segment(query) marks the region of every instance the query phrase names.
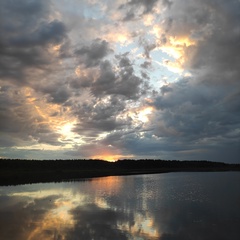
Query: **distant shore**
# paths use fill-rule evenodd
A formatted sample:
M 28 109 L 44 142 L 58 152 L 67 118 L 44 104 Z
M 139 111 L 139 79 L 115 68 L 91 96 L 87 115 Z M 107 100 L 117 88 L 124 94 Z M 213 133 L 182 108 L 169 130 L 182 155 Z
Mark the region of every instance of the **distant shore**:
M 119 160 L 115 162 L 109 162 L 102 160 L 90 160 L 92 159 L 84 160 L 22 160 L 0 159 L 0 185 L 2 186 L 46 182 L 56 182 L 80 180 L 91 178 L 109 176 L 129 175 L 174 172 L 191 172 L 214 171 L 240 171 L 240 164 L 229 164 L 220 162 L 198 161 L 156 160 L 147 159 L 143 160 Z

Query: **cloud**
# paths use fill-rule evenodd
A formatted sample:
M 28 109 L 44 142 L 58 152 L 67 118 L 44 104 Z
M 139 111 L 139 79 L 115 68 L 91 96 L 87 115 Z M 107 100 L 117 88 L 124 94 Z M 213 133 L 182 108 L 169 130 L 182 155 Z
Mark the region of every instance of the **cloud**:
M 111 50 L 108 42 L 104 40 L 99 39 L 95 39 L 91 44 L 90 46 L 84 46 L 79 49 L 75 51 L 75 53 L 80 59 L 80 63 L 84 63 L 86 67 L 93 67 L 99 65 L 100 61 L 110 53 L 113 51 Z
M 94 4 L 88 1 L 80 1 L 71 0 L 68 4 L 50 1 L 30 1 L 22 0 L 15 3 L 6 0 L 0 2 L 2 22 L 0 30 L 0 112 L 1 146 L 11 150 L 14 155 L 13 146 L 40 149 L 41 145 L 55 147 L 60 151 L 64 148 L 70 152 L 88 145 L 108 147 L 111 143 L 109 139 L 113 139 L 114 154 L 125 154 L 129 156 L 159 156 L 187 158 L 209 158 L 216 161 L 222 148 L 231 149 L 234 159 L 238 159 L 239 117 L 239 56 L 239 24 L 240 18 L 239 13 L 240 5 L 238 1 L 206 1 L 188 0 L 183 2 L 179 0 L 104 1 Z M 67 124 L 72 127 L 63 137 L 61 130 Z M 151 114 L 143 113 L 146 108 L 151 108 Z
M 1 233 L 3 238 L 19 239 L 22 240 L 27 239 L 31 233 L 39 231 L 44 226 L 40 226 L 35 223 L 39 223 L 44 220 L 45 214 L 50 210 L 54 208 L 54 200 L 58 198 L 54 195 L 29 201 L 29 197 L 22 197 L 12 196 L 10 197 L 5 195 L 0 197 L 1 203 L 1 207 L 4 207 L 4 211 L 1 211 L 0 221 L 1 223 Z M 47 231 L 41 231 L 42 237 L 46 239 Z
M 237 66 L 239 60 L 233 52 L 238 52 L 239 26 L 238 28 L 239 15 L 236 10 L 240 8 L 239 3 L 234 1 L 230 3 L 226 4 L 222 2 L 217 5 L 210 1 L 199 2 L 193 1 L 183 4 L 179 1 L 174 1 L 164 14 L 167 19 L 171 19 L 171 25 L 165 20 L 165 32 L 166 42 L 158 47 L 174 44 L 173 47 L 177 46 L 181 48 L 181 55 L 185 61 L 179 62 L 185 70 L 188 70 L 191 74 L 191 78 L 180 78 L 174 83 L 168 83 L 161 86 L 159 95 L 155 96 L 154 105 L 157 110 L 150 121 L 154 129 L 154 135 L 161 137 L 166 137 L 164 145 L 170 143 L 169 138 L 176 143 L 182 142 L 181 148 L 187 150 L 188 146 L 205 149 L 210 152 L 209 147 L 215 145 L 217 153 L 221 147 L 226 146 L 226 142 L 231 142 L 235 148 L 234 152 L 237 153 L 237 145 L 236 141 L 228 137 L 233 128 L 239 130 L 239 114 L 236 112 L 239 107 L 235 104 L 239 96 L 238 92 L 239 84 L 239 72 Z M 174 42 L 169 40 L 174 36 L 175 38 Z M 163 144 L 159 140 L 159 147 Z M 194 141 L 196 146 L 191 146 Z M 161 38 L 161 34 L 157 36 Z
M 123 19 L 123 21 L 130 21 L 137 17 L 141 17 L 142 16 L 146 14 L 151 13 L 159 0 L 131 0 L 124 4 L 120 5 L 119 9 L 126 9 L 127 11 L 126 15 Z M 137 16 L 136 15 L 137 12 Z
M 64 24 L 56 19 L 54 20 L 50 20 L 50 4 L 44 1 L 19 1 L 15 4 L 8 1 L 1 1 L 1 10 L 2 8 L 1 17 L 3 20 L 0 29 L 1 38 L 0 47 L 0 60 L 0 76 L 2 80 L 12 80 L 22 84 L 26 84 L 30 81 L 27 77 L 30 69 L 35 71 L 44 69 L 47 70 L 54 60 L 54 59 L 49 49 L 57 45 L 62 45 L 66 44 L 67 38 L 67 30 Z M 62 49 L 59 46 L 59 51 Z
M 238 40 L 239 36 L 239 28 L 238 23 L 239 19 L 239 15 L 235 9 L 239 9 L 239 3 L 235 1 L 230 1 L 227 5 L 224 1 L 220 1 L 217 5 L 212 1 L 207 1 L 199 2 L 191 0 L 186 3 L 188 4 L 181 4 L 180 1 L 175 1 L 172 6 L 166 14 L 168 18 L 171 18 L 171 25 L 167 26 L 167 35 L 174 36 L 178 39 L 188 36 L 196 43 L 194 48 L 190 45 L 184 49 L 186 61 L 185 66 L 194 73 L 201 69 L 201 75 L 202 81 L 205 79 L 208 83 L 218 81 L 218 83 L 223 83 L 229 81 L 236 81 L 236 78 L 239 73 L 236 67 L 239 61 L 234 52 L 239 50 Z
M 144 54 L 147 59 L 151 59 L 150 54 L 150 52 L 154 50 L 157 46 L 155 43 L 150 43 L 145 39 L 141 37 L 139 37 L 139 42 L 140 46 L 143 46 L 144 50 Z
M 48 101 L 54 103 L 58 104 L 62 104 L 66 102 L 72 95 L 72 93 L 67 85 L 63 83 L 60 87 L 56 86 L 56 83 L 54 83 L 54 84 L 46 86 L 42 86 L 39 90 L 46 94 L 48 94 Z
M 40 24 L 38 28 L 29 35 L 28 34 L 23 36 L 13 37 L 9 39 L 9 45 L 11 45 L 17 47 L 27 47 L 25 48 L 37 46 L 42 46 L 50 44 L 58 44 L 62 42 L 62 41 L 66 36 L 66 29 L 63 23 L 58 21 L 59 20 L 54 20 L 54 21 L 47 23 L 48 22 L 42 23 Z
M 143 83 L 142 79 L 137 76 L 134 74 L 134 70 L 130 63 L 129 59 L 126 57 L 120 57 L 119 60 L 119 64 L 120 70 L 117 72 L 113 71 L 113 67 L 109 61 L 106 61 L 101 64 L 100 69 L 100 74 L 99 78 L 95 81 L 92 87 L 92 92 L 97 96 L 102 93 L 107 94 L 117 94 L 122 95 L 128 98 L 129 99 L 136 99 L 140 97 L 141 89 L 141 84 Z
M 0 101 L 2 105 L 0 109 L 0 117 L 1 115 L 0 128 L 1 136 L 0 138 L 3 143 L 1 146 L 12 144 L 12 146 L 21 146 L 30 144 L 31 141 L 36 141 L 55 145 L 61 143 L 57 140 L 61 136 L 53 130 L 47 120 L 46 116 L 44 116 L 39 108 L 40 104 L 26 89 L 22 89 L 14 87 L 9 87 L 5 86 L 0 93 Z M 4 141 L 5 142 L 4 138 L 8 139 L 4 145 Z
M 188 149 L 193 147 L 207 149 L 213 145 L 218 146 L 217 151 L 219 151 L 220 146 L 226 146 L 226 142 L 230 142 L 236 147 L 236 138 L 231 140 L 228 136 L 232 130 L 232 126 L 235 130 L 239 128 L 239 116 L 236 112 L 231 110 L 226 107 L 225 103 L 222 99 L 223 96 L 228 95 L 228 91 L 222 86 L 214 87 L 206 86 L 205 84 L 197 82 L 190 78 L 189 80 L 183 79 L 178 82 L 170 84 L 161 88 L 162 95 L 157 97 L 153 105 L 159 110 L 151 120 L 151 125 L 154 129 L 154 135 L 158 137 L 166 137 L 176 144 L 181 143 L 182 149 Z
M 115 95 L 103 98 L 96 103 L 95 101 L 91 102 L 90 104 L 86 104 L 78 105 L 75 108 L 73 105 L 73 110 L 76 116 L 78 116 L 79 122 L 80 123 L 76 124 L 73 130 L 74 132 L 90 137 L 97 137 L 100 133 L 104 132 L 108 132 L 126 127 L 129 123 L 125 120 L 118 117 L 124 110 L 126 105 L 125 100 Z
M 98 61 L 98 69 L 92 70 L 96 72 L 95 76 L 92 76 L 92 73 L 84 71 L 83 77 L 80 69 L 79 76 L 79 80 L 73 78 L 72 86 L 83 87 L 88 87 L 93 95 L 97 97 L 101 97 L 109 95 L 119 95 L 123 96 L 128 99 L 136 99 L 140 98 L 142 94 L 146 93 L 148 87 L 146 83 L 140 77 L 136 75 L 134 69 L 133 64 L 127 56 L 123 55 L 116 56 L 117 66 L 112 64 L 109 60 L 104 60 L 100 61 L 95 59 L 94 61 Z
M 71 214 L 76 222 L 76 226 L 67 233 L 67 238 L 71 239 L 77 237 L 88 239 L 94 238 L 98 239 L 104 237 L 102 238 L 119 239 L 128 239 L 126 231 L 121 231 L 116 228 L 117 225 L 122 222 L 126 222 L 128 220 L 126 215 L 124 213 L 113 211 L 110 209 L 102 209 L 94 204 L 90 204 L 83 207 L 78 207 L 71 210 Z

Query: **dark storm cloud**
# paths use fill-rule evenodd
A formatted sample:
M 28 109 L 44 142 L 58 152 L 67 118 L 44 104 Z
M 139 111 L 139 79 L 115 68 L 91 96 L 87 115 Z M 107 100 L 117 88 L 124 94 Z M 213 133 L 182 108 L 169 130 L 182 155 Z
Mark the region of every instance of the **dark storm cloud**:
M 72 106 L 74 114 L 78 117 L 79 123 L 75 125 L 73 131 L 78 133 L 87 137 L 97 137 L 101 133 L 106 131 L 108 132 L 126 127 L 129 123 L 125 120 L 119 119 L 117 117 L 120 113 L 124 111 L 126 104 L 123 98 L 116 96 L 110 96 L 97 102 L 93 102 L 88 104 L 79 104 Z
M 164 95 L 164 94 L 172 91 L 173 89 L 168 85 L 163 85 L 160 89 L 162 95 Z
M 104 40 L 99 39 L 95 39 L 89 46 L 84 46 L 79 49 L 75 51 L 75 53 L 80 59 L 80 63 L 84 63 L 86 67 L 93 67 L 99 65 L 101 60 L 105 57 L 110 53 L 113 51 L 111 50 L 108 42 Z
M 48 23 L 48 22 L 41 23 L 38 28 L 29 35 L 20 36 L 9 38 L 9 44 L 10 46 L 21 47 L 30 47 L 39 46 L 37 45 L 43 46 L 49 44 L 56 44 L 61 43 L 63 39 L 66 35 L 66 29 L 63 23 L 60 22 L 56 20 L 53 21 Z
M 101 141 L 102 144 L 107 145 L 111 145 L 115 147 L 120 148 L 122 144 L 122 140 L 124 139 L 127 134 L 129 134 L 128 131 L 120 130 L 122 131 L 116 131 L 109 134 Z
M 227 148 L 228 143 L 237 148 L 239 135 L 240 121 L 240 116 L 238 110 L 229 108 L 228 101 L 224 101 L 223 96 L 228 95 L 228 90 L 223 86 L 211 86 L 201 83 L 197 83 L 192 79 L 183 79 L 176 83 L 169 84 L 161 88 L 162 95 L 156 98 L 154 105 L 159 111 L 152 120 L 151 123 L 153 128 L 155 128 L 154 135 L 158 137 L 165 137 L 165 143 L 175 142 L 178 146 L 181 141 L 180 145 L 183 151 L 184 149 L 196 148 L 210 149 L 214 144 L 218 152 L 221 145 Z M 233 95 L 233 101 L 235 102 L 240 97 L 237 95 Z M 232 106 L 232 101 L 230 105 Z
M 174 1 L 167 9 L 165 15 L 165 19 L 171 19 L 171 24 L 165 21 L 166 26 L 164 36 L 165 40 L 163 42 L 160 35 L 158 43 L 160 47 L 169 43 L 169 36 L 180 37 L 189 36 L 196 44 L 183 47 L 185 60 L 184 67 L 193 75 L 189 78 L 180 78 L 175 83 L 171 83 L 161 86 L 160 92 L 155 94 L 153 105 L 157 110 L 151 117 L 149 124 L 149 129 L 154 129 L 152 135 L 146 135 L 142 138 L 138 138 L 136 134 L 123 140 L 130 151 L 135 153 L 142 150 L 140 146 L 145 145 L 145 153 L 150 152 L 157 152 L 157 147 L 164 151 L 180 152 L 189 151 L 194 151 L 198 152 L 199 156 L 207 156 L 227 161 L 227 158 L 223 159 L 221 149 L 228 149 L 235 154 L 230 155 L 236 160 L 236 156 L 239 156 L 239 137 L 240 121 L 239 108 L 240 96 L 239 91 L 240 87 L 239 83 L 240 73 L 239 69 L 240 57 L 235 53 L 240 52 L 239 46 L 240 32 L 239 24 L 240 18 L 240 3 L 237 1 L 219 1 L 217 4 L 213 1 L 198 1 L 190 0 L 183 4 L 181 1 Z M 151 48 L 146 48 L 144 53 L 149 53 L 147 50 Z M 156 136 L 158 140 L 151 137 Z M 194 156 L 198 155 L 192 152 Z M 172 145 L 176 147 L 169 147 Z
M 52 102 L 57 103 L 63 103 L 68 100 L 68 99 L 71 95 L 69 91 L 66 88 L 62 87 L 63 88 L 59 88 L 51 95 L 53 99 L 52 98 Z
M 40 91 L 45 94 L 47 94 L 48 103 L 49 102 L 50 102 L 58 104 L 62 104 L 66 102 L 72 95 L 72 93 L 69 88 L 68 85 L 63 82 L 60 87 L 56 82 L 49 85 L 41 86 L 35 89 L 39 89 L 37 90 Z
M 53 59 L 47 48 L 54 44 L 64 44 L 67 40 L 67 36 L 66 34 L 67 30 L 63 23 L 57 20 L 48 20 L 50 15 L 50 2 L 44 1 L 20 1 L 16 2 L 2 0 L 0 4 L 1 10 L 1 20 L 0 33 L 1 37 L 0 44 L 0 77 L 3 79 L 13 79 L 19 82 L 26 82 L 26 70 L 34 68 L 37 69 L 49 68 L 48 64 L 52 63 Z
M 239 92 L 237 91 L 229 97 L 221 99 L 228 94 L 228 90 L 223 86 L 207 86 L 201 82 L 197 82 L 190 78 L 183 78 L 177 82 L 161 86 L 161 95 L 155 97 L 155 101 L 153 105 L 157 110 L 150 118 L 150 122 L 147 123 L 146 128 L 135 129 L 132 131 L 120 131 L 111 133 L 102 140 L 102 144 L 110 144 L 115 147 L 120 149 L 126 154 L 133 154 L 136 156 L 149 156 L 157 158 L 196 159 L 215 159 L 223 161 L 227 159 L 230 161 L 236 161 L 239 154 L 240 115 L 239 117 Z
M 211 124 L 211 128 L 213 124 L 220 125 L 222 126 L 238 122 L 240 116 L 235 116 L 234 117 L 235 113 L 227 110 L 222 101 L 222 96 L 226 94 L 225 88 L 220 86 L 212 88 L 203 84 L 193 84 L 189 81 L 183 80 L 173 84 L 168 85 L 167 90 L 165 89 L 162 96 L 157 97 L 155 104 L 156 107 L 166 114 L 166 122 L 179 130 L 182 129 L 192 128 L 189 133 L 197 131 L 198 133 L 203 132 L 203 127 L 207 128 L 207 124 Z M 208 131 L 213 132 L 209 129 L 204 129 Z M 176 120 L 172 123 L 171 120 Z M 224 129 L 219 128 L 219 131 Z
M 152 157 L 156 156 L 159 152 L 160 151 L 161 151 L 159 142 L 149 141 L 149 139 L 145 138 L 146 139 L 141 139 L 141 138 L 138 134 L 134 133 L 124 134 L 124 133 L 121 135 L 109 136 L 107 140 L 113 140 L 112 145 L 115 146 L 119 147 L 119 145 L 125 154 L 130 154 L 130 153 L 137 156 L 145 156 L 152 155 Z
M 132 64 L 128 58 L 124 56 L 118 57 L 119 63 L 120 71 L 116 73 L 113 68 L 112 64 L 108 61 L 103 62 L 100 67 L 101 71 L 100 77 L 95 81 L 92 87 L 92 92 L 97 96 L 101 94 L 113 94 L 122 95 L 129 99 L 138 99 L 141 95 L 142 91 L 146 91 L 145 90 L 143 85 L 142 87 L 143 81 L 140 77 L 136 76 Z
M 94 82 L 94 78 L 93 74 L 88 74 L 90 75 L 84 76 L 76 77 L 69 79 L 69 86 L 73 89 L 89 88 L 90 87 L 92 82 Z
M 207 24 L 204 25 L 202 35 L 200 30 L 193 32 L 193 35 L 203 37 L 203 41 L 200 41 L 190 62 L 189 67 L 194 71 L 202 70 L 198 77 L 198 81 L 203 81 L 209 84 L 221 84 L 230 86 L 234 89 L 229 89 L 230 91 L 240 87 L 239 82 L 240 74 L 239 67 L 240 57 L 235 53 L 240 51 L 240 45 L 239 41 L 240 37 L 240 29 L 239 25 L 240 17 L 239 10 L 240 12 L 240 3 L 237 1 L 229 1 L 227 5 L 222 0 L 216 7 L 211 0 L 210 2 L 206 4 L 209 8 L 215 10 L 211 14 L 212 22 L 208 23 L 211 26 L 207 30 Z
M 97 97 L 101 97 L 111 95 L 119 95 L 124 97 L 128 99 L 137 100 L 143 94 L 145 94 L 148 88 L 147 84 L 139 77 L 135 73 L 133 66 L 133 64 L 127 56 L 123 55 L 115 56 L 118 63 L 119 71 L 117 71 L 114 65 L 108 60 L 99 61 L 99 76 L 96 80 L 90 73 L 89 76 L 78 77 L 80 79 L 74 79 L 70 81 L 70 86 L 73 87 L 77 86 L 78 88 L 83 87 L 88 87 L 93 95 Z
M 137 17 L 140 17 L 145 14 L 151 13 L 159 0 L 131 0 L 126 3 L 121 5 L 120 5 L 119 9 L 122 9 L 127 10 L 126 16 L 122 19 L 125 21 L 129 21 L 133 20 Z M 136 15 L 136 12 L 137 14 L 140 9 L 140 13 Z

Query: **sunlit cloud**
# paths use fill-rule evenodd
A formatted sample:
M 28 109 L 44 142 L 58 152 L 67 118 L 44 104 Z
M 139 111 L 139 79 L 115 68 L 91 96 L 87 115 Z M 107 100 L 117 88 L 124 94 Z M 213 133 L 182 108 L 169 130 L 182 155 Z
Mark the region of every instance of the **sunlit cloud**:
M 149 121 L 148 115 L 150 115 L 152 113 L 153 109 L 152 107 L 148 107 L 144 108 L 139 111 L 138 110 L 137 117 L 141 122 L 145 123 Z
M 153 107 L 138 107 L 140 108 L 130 109 L 132 110 L 127 113 L 131 118 L 132 118 L 134 123 L 136 126 L 149 122 L 149 116 L 153 113 L 154 109 Z

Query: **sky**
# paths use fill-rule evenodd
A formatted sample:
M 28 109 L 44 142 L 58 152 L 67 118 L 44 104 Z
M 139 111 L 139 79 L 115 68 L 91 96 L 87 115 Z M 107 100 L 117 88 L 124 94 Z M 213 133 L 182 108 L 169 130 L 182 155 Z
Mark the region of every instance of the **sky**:
M 100 159 L 109 160 L 126 159 L 204 160 L 240 163 L 240 4 L 239 0 L 108 0 L 99 1 L 95 0 L 0 0 L 0 154 L 0 158 L 49 159 Z

